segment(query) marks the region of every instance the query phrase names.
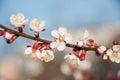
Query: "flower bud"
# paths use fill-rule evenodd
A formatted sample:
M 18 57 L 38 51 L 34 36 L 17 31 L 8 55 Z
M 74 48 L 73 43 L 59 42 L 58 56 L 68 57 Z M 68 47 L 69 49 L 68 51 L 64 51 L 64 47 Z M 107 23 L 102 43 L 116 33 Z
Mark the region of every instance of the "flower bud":
M 37 40 L 36 43 L 35 41 L 32 47 L 32 51 L 35 52 L 36 52 L 36 51 L 39 47 Z
M 118 45 L 118 40 L 114 40 L 113 43 L 113 45 Z
M 94 44 L 94 40 L 92 39 L 88 39 L 87 46 L 93 46 Z
M 98 56 L 102 54 L 103 53 L 105 53 L 103 52 L 107 49 L 106 48 L 105 46 L 97 46 L 96 49 L 96 55 L 98 55 Z
M 107 60 L 109 57 L 106 53 L 105 51 L 102 55 L 102 59 L 105 60 Z
M 13 42 L 17 37 L 18 36 L 14 35 L 9 39 L 6 39 L 6 42 L 9 44 Z
M 86 54 L 84 50 L 83 51 L 82 49 L 81 54 L 79 57 L 80 62 L 81 61 L 85 60 L 85 56 Z
M 4 35 L 4 31 L 2 30 L 0 30 L 0 36 L 3 36 Z

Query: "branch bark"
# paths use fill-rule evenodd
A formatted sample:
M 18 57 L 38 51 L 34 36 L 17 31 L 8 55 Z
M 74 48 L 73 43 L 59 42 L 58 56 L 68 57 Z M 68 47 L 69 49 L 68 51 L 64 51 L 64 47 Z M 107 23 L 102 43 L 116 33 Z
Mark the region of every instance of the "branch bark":
M 1 24 L 0 23 L 0 28 L 2 28 L 2 29 L 11 31 L 13 34 L 18 35 L 22 37 L 27 38 L 33 40 L 37 40 L 41 42 L 43 42 L 47 44 L 49 44 L 53 41 L 45 40 L 47 39 L 37 38 L 32 36 L 22 32 L 22 33 L 11 29 L 6 27 L 7 26 L 5 26 Z M 94 47 L 95 48 L 83 47 L 78 49 L 81 49 L 79 50 L 84 49 L 86 51 L 95 51 L 96 48 Z M 77 47 L 79 46 L 72 44 L 68 44 L 67 42 L 66 47 L 75 48 L 73 47 Z

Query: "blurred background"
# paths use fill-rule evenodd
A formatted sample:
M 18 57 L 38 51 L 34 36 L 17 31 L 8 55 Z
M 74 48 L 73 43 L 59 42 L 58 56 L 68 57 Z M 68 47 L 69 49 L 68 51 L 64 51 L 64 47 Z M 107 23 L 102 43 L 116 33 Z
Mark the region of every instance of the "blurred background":
M 120 1 L 118 0 L 0 0 L 0 24 L 2 24 L 8 27 L 13 29 L 14 28 L 9 25 L 9 17 L 13 14 L 19 13 L 19 12 L 23 13 L 30 21 L 32 18 L 36 18 L 39 20 L 45 20 L 46 22 L 46 31 L 42 33 L 40 33 L 40 37 L 46 39 L 52 40 L 51 36 L 50 34 L 53 29 L 57 29 L 60 26 L 65 26 L 70 32 L 74 38 L 73 44 L 74 43 L 78 40 L 79 36 L 79 34 L 83 32 L 87 29 L 89 32 L 91 36 L 97 43 L 102 45 L 109 46 L 111 45 L 113 40 L 116 39 L 120 42 Z M 101 57 L 97 57 L 94 53 L 95 52 L 89 52 L 87 55 L 86 61 L 83 61 L 83 62 L 79 68 L 75 69 L 71 68 L 69 65 L 64 62 L 64 55 L 70 52 L 68 48 L 65 51 L 61 52 L 57 52 L 57 50 L 55 50 L 55 60 L 54 60 L 49 63 L 42 62 L 39 60 L 33 60 L 29 58 L 24 55 L 24 51 L 26 47 L 27 44 L 33 44 L 33 41 L 21 37 L 19 38 L 11 44 L 6 44 L 3 38 L 4 37 L 0 37 L 0 80 L 120 80 L 120 65 L 112 62 L 108 60 L 107 61 L 103 61 Z M 26 29 L 25 27 L 24 32 L 28 34 L 33 35 L 33 34 L 29 29 L 29 24 L 27 24 Z

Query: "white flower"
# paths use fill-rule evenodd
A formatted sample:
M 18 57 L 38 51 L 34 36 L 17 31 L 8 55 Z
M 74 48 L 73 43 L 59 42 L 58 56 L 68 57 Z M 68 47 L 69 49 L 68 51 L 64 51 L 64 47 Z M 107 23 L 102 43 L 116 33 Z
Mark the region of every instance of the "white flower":
M 67 29 L 63 27 L 61 27 L 57 30 L 53 30 L 51 33 L 51 34 L 55 39 L 55 41 L 50 44 L 50 47 L 53 48 L 58 47 L 56 48 L 60 51 L 63 51 L 65 49 L 66 43 L 70 43 L 72 41 L 72 37 L 70 33 L 68 33 Z
M 84 44 L 85 46 L 88 40 L 89 34 L 87 30 L 83 33 L 85 34 L 80 34 L 79 43 L 78 41 L 78 46 L 82 47 Z
M 49 62 L 54 59 L 54 54 L 52 50 L 41 50 L 41 53 L 36 53 L 37 57 L 43 61 L 48 62 Z
M 30 29 L 35 32 L 39 32 L 44 30 L 45 22 L 43 21 L 40 22 L 36 19 L 32 19 L 30 23 Z
M 107 55 L 108 55 L 110 60 L 113 62 L 120 63 L 120 45 L 113 45 L 112 48 L 108 49 L 107 51 Z
M 67 54 L 69 55 L 65 55 L 65 58 L 64 56 L 65 61 L 71 65 L 76 67 L 76 66 L 80 64 L 80 62 L 79 58 L 78 58 L 73 54 Z
M 106 52 L 106 47 L 104 46 L 100 46 L 97 48 L 97 52 L 100 54 L 104 53 L 105 50 Z
M 40 52 L 41 51 L 37 50 L 34 52 L 32 51 L 32 47 L 27 47 L 25 51 L 25 54 L 29 56 L 34 59 L 35 57 L 36 59 L 36 54 L 40 54 Z
M 25 19 L 25 18 L 24 14 L 20 13 L 19 13 L 15 15 L 14 14 L 10 17 L 10 21 L 11 25 L 12 25 L 16 28 L 20 27 L 24 25 L 28 22 L 28 19 Z
M 4 37 L 5 39 L 9 39 L 13 37 L 12 36 L 9 32 L 5 32 Z

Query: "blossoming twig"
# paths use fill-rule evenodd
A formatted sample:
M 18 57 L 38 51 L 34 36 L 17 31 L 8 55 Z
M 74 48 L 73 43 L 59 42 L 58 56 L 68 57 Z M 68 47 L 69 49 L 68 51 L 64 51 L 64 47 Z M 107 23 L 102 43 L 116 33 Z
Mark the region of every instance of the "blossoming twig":
M 45 27 L 45 22 L 43 21 L 39 21 L 36 19 L 32 19 L 30 22 L 30 29 L 33 33 L 34 31 L 34 36 L 29 35 L 23 32 L 23 28 L 25 28 L 26 24 L 28 21 L 29 20 L 25 18 L 24 14 L 21 13 L 15 14 L 10 17 L 10 23 L 13 27 L 18 30 L 17 31 L 10 29 L 5 26 L 1 24 L 0 23 L 0 28 L 4 29 L 5 30 L 0 30 L 0 36 L 3 36 L 7 43 L 9 43 L 9 44 L 16 40 L 19 36 L 30 39 L 35 41 L 33 45 L 28 45 L 26 49 L 25 50 L 25 54 L 29 56 L 34 59 L 36 58 L 42 60 L 40 61 L 49 62 L 53 60 L 55 56 L 54 55 L 53 49 L 56 48 L 57 48 L 58 51 L 63 51 L 66 47 L 70 47 L 72 50 L 72 52 L 71 52 L 64 57 L 65 61 L 69 63 L 70 64 L 75 67 L 76 66 L 80 65 L 81 61 L 84 61 L 86 57 L 86 52 L 89 51 L 93 51 L 95 52 L 97 56 L 99 56 L 101 55 L 103 60 L 105 60 L 109 59 L 113 62 L 120 63 L 120 46 L 117 40 L 114 40 L 112 46 L 108 48 L 105 47 L 105 46 L 97 44 L 92 38 L 89 38 L 89 32 L 87 30 L 83 33 L 85 34 L 80 34 L 79 39 L 76 43 L 77 44 L 70 44 L 71 41 L 72 43 L 72 36 L 65 27 L 60 27 L 56 30 L 53 30 L 51 33 L 51 34 L 54 39 L 53 41 L 48 40 L 40 38 L 39 37 L 39 32 L 41 32 L 45 31 L 44 25 Z
M 37 40 L 44 43 L 49 44 L 51 43 L 51 41 L 40 38 L 37 38 L 30 35 L 26 34 L 22 32 L 22 33 L 11 29 L 4 26 L 5 25 L 0 24 L 0 28 L 5 29 L 3 30 L 8 30 L 12 33 L 16 35 L 20 35 L 19 36 L 27 38 L 33 40 Z M 69 47 L 73 48 L 78 47 L 80 51 L 82 49 L 86 51 L 95 51 L 96 48 L 95 47 L 93 48 L 84 47 L 80 48 L 76 45 L 72 44 L 68 44 L 67 42 L 66 46 Z

